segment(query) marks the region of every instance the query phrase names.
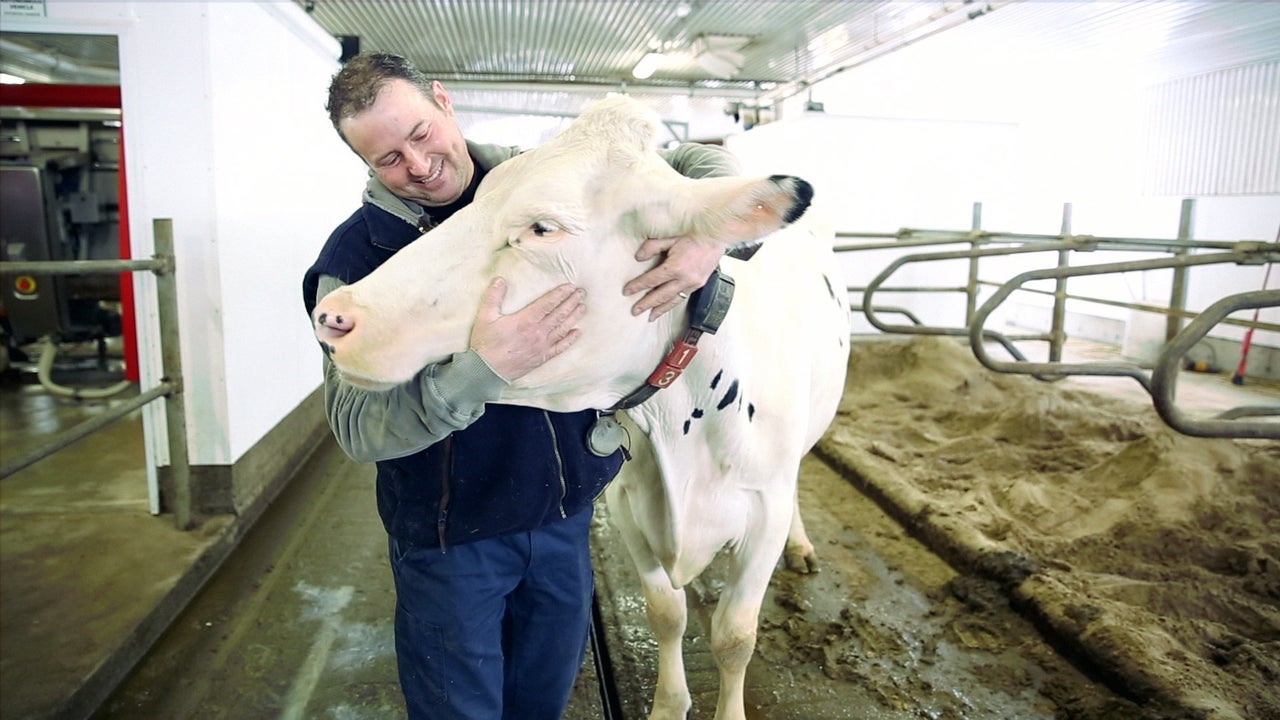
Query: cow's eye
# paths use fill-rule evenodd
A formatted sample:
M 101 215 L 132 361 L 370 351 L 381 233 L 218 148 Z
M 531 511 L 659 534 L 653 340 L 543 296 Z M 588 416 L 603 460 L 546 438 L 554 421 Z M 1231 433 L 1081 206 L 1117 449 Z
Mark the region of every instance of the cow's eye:
M 559 228 L 549 223 L 541 221 L 531 224 L 531 230 L 533 231 L 534 235 L 541 238 L 554 233 L 557 232 Z

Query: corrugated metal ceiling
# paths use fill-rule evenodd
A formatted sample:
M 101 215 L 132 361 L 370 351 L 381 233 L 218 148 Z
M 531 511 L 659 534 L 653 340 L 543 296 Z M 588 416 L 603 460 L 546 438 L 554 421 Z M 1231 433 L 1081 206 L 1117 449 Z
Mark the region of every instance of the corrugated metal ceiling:
M 803 77 L 847 59 L 865 45 L 893 35 L 933 15 L 967 12 L 982 5 L 933 2 L 730 1 L 576 0 L 409 0 L 402 2 L 366 2 L 358 0 L 298 0 L 317 22 L 333 35 L 359 36 L 361 49 L 391 51 L 408 56 L 428 74 L 445 81 L 564 83 L 757 90 Z M 713 65 L 698 62 L 720 47 L 742 55 L 738 70 L 717 75 Z M 650 51 L 662 52 L 664 61 L 650 79 L 636 80 L 631 70 Z
M 1124 49 L 1130 58 L 1151 65 L 1153 74 L 1171 78 L 1276 57 L 1280 52 L 1280 2 L 1147 2 L 1111 0 L 998 2 L 703 0 L 408 0 L 400 2 L 370 2 L 359 0 L 297 0 L 330 34 L 359 36 L 361 49 L 391 51 L 407 55 L 428 73 L 445 81 L 624 85 L 630 87 L 750 92 L 768 99 L 797 92 L 810 83 L 887 51 L 977 19 L 993 42 L 1021 45 L 1031 51 L 1085 52 Z M 713 63 L 699 62 L 709 44 L 739 41 L 740 68 L 731 75 L 715 75 Z M 630 73 L 646 52 L 662 51 L 664 62 L 648 80 L 637 80 Z
M 983 42 L 1033 53 L 1109 53 L 1149 67 L 1153 79 L 1169 79 L 1280 57 L 1280 2 L 1096 0 L 1090 3 L 1049 0 L 966 2 L 871 0 L 854 2 L 779 0 L 295 0 L 328 34 L 359 37 L 361 49 L 402 53 L 475 104 L 518 111 L 572 112 L 582 105 L 575 96 L 625 85 L 629 92 L 748 99 L 763 105 L 800 92 L 811 83 L 900 47 L 960 26 Z M 0 69 L 44 82 L 113 82 L 116 39 L 111 36 L 40 35 L 0 32 Z M 738 69 L 727 75 L 698 53 L 717 43 L 729 43 L 727 58 L 741 55 Z M 652 49 L 664 53 L 664 63 L 646 81 L 631 77 L 632 68 Z

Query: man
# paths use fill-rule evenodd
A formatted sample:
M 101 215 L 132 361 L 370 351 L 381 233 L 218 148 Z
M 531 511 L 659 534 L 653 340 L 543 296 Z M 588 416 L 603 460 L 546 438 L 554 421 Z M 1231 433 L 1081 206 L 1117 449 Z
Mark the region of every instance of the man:
M 325 362 L 325 401 L 329 422 L 342 448 L 357 461 L 377 461 L 377 505 L 386 530 L 396 591 L 395 636 L 401 684 L 411 718 L 554 720 L 562 715 L 584 656 L 593 586 L 588 544 L 592 502 L 622 466 L 621 451 L 600 458 L 589 451 L 585 439 L 596 412 L 560 413 L 493 403 L 506 383 L 522 376 L 575 343 L 585 300 L 578 288 L 560 286 L 511 315 L 499 311 L 506 289 L 500 279 L 487 289 L 475 319 L 469 350 L 423 370 L 410 382 L 385 393 L 369 393 L 341 383 L 331 362 Z M 331 81 L 328 109 L 336 131 L 372 170 L 361 208 L 335 230 L 304 279 L 304 299 L 309 315 L 318 299 L 342 284 L 358 281 L 398 251 L 471 202 L 483 174 L 519 152 L 514 148 L 471 143 L 463 139 L 448 92 L 399 56 L 369 52 L 351 59 Z M 632 310 L 655 318 L 674 307 L 705 282 L 719 260 L 720 250 L 691 238 L 657 238 L 642 244 L 637 261 L 665 255 L 664 261 L 619 289 L 629 295 L 645 291 Z M 720 149 L 688 144 L 666 153 L 671 166 L 689 176 L 734 174 L 737 164 Z

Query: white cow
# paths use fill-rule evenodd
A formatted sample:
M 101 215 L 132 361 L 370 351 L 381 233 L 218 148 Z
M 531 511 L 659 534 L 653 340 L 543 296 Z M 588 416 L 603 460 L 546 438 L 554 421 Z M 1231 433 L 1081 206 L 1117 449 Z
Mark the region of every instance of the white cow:
M 847 299 L 831 247 L 833 237 L 804 228 L 804 218 L 788 226 L 807 207 L 812 189 L 794 177 L 686 179 L 650 149 L 657 127 L 651 115 L 633 100 L 614 98 L 597 103 L 553 141 L 499 165 L 486 177 L 473 203 L 368 276 L 321 299 L 314 317 L 343 315 L 351 330 L 340 338 L 324 335 L 334 362 L 351 382 L 369 387 L 404 382 L 423 366 L 466 349 L 482 292 L 495 274 L 509 281 L 504 311 L 511 313 L 562 282 L 587 288 L 587 312 L 579 324 L 583 335 L 569 350 L 511 384 L 501 401 L 562 411 L 608 407 L 642 386 L 689 326 L 685 309 L 669 312 L 654 323 L 632 315 L 620 288 L 640 271 L 633 257 L 643 238 L 691 235 L 732 244 L 774 231 L 751 261 L 724 260 L 721 267 L 736 280 L 736 296 L 718 333 L 701 337 L 696 356 L 680 378 L 628 413 L 647 438 L 607 492 L 610 514 L 637 565 L 659 651 L 659 672 L 651 719 L 684 718 L 692 705 L 680 651 L 687 614 L 683 587 L 701 573 L 722 549 L 729 549 L 729 576 L 714 614 L 710 645 L 721 673 L 717 720 L 742 720 L 745 668 L 753 653 L 759 610 L 773 570 L 785 548 L 789 565 L 806 571 L 814 553 L 799 518 L 795 492 L 800 461 L 833 419 L 844 383 L 849 335 Z

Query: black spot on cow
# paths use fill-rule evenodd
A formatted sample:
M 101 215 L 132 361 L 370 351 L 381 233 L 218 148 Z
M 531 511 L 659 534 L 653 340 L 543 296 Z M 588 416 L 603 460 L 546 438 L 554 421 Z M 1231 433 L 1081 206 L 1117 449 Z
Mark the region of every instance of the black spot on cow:
M 717 386 L 723 374 L 723 370 L 719 370 L 713 378 L 710 384 L 710 388 L 714 390 Z
M 831 298 L 838 301 L 834 290 L 829 277 L 824 273 L 823 275 L 823 279 L 826 285 L 826 287 Z
M 686 435 L 690 432 L 692 421 L 700 419 L 704 416 L 704 410 L 701 408 L 694 408 L 691 413 L 691 417 L 684 422 L 683 430 Z
M 754 403 L 748 403 L 748 417 L 749 421 L 753 420 L 754 415 L 755 411 Z
M 722 410 L 732 404 L 738 393 L 738 381 L 734 380 L 727 390 L 725 395 L 717 405 L 717 410 Z

